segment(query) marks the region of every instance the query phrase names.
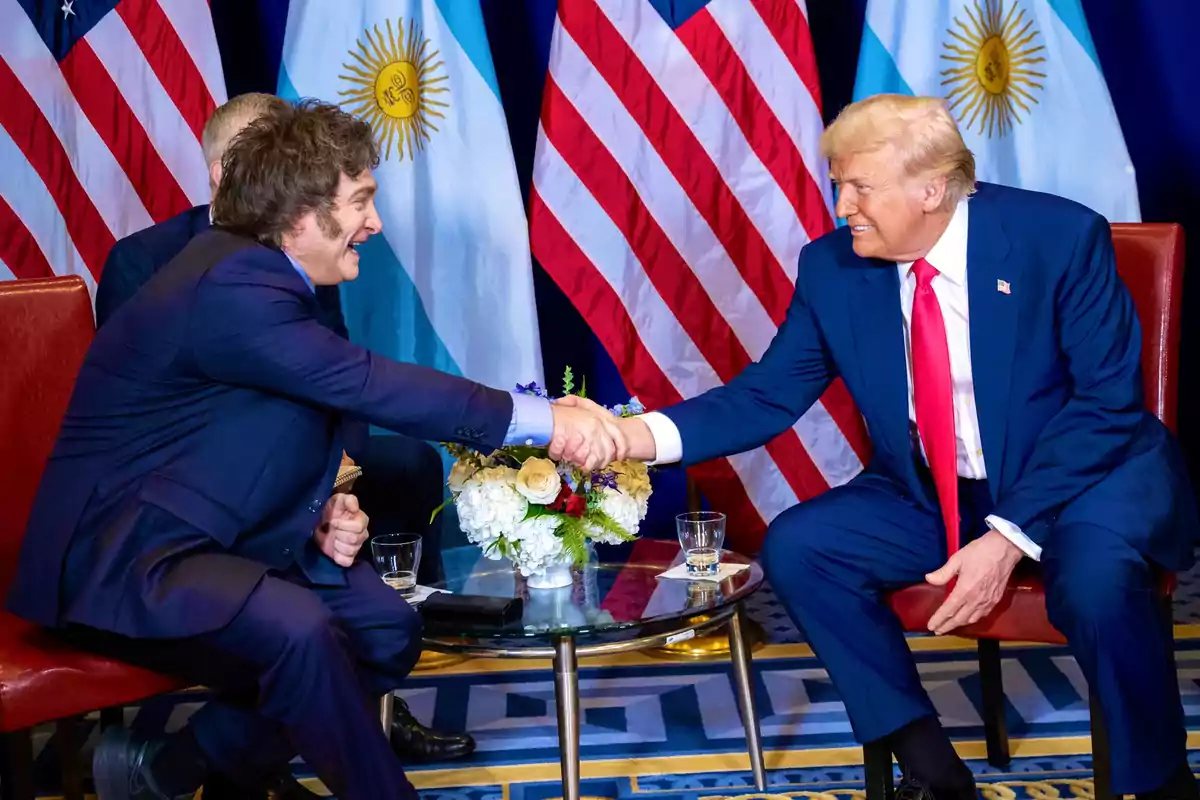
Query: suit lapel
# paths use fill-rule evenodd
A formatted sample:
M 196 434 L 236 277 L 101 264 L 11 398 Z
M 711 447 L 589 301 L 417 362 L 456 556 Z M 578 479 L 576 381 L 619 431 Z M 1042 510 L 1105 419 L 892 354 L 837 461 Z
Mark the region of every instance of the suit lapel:
M 970 202 L 967 263 L 971 356 L 974 391 L 985 461 L 993 499 L 1003 483 L 1004 452 L 1012 370 L 1017 329 L 1019 292 L 1024 288 L 1018 261 L 1009 259 L 1010 244 L 985 194 L 981 193 Z
M 905 478 L 915 482 L 916 478 L 910 453 L 912 445 L 909 428 L 908 405 L 908 382 L 898 272 L 895 264 L 874 260 L 864 260 L 853 257 L 861 279 L 856 290 L 846 293 L 848 319 L 855 321 L 849 326 L 853 333 L 858 362 L 863 372 L 863 383 L 868 387 L 863 412 L 867 419 L 878 421 L 879 429 L 871 429 L 870 434 L 876 445 L 896 456 Z

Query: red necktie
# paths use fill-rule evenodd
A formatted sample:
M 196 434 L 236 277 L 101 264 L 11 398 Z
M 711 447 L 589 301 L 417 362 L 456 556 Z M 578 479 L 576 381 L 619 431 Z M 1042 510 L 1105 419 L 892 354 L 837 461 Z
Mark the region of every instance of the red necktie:
M 911 337 L 914 402 L 918 432 L 927 457 L 939 500 L 946 529 L 948 556 L 957 552 L 959 541 L 958 482 L 952 381 L 946 330 L 939 303 L 930 283 L 939 271 L 923 259 L 918 259 L 911 267 L 917 281 L 911 316 Z

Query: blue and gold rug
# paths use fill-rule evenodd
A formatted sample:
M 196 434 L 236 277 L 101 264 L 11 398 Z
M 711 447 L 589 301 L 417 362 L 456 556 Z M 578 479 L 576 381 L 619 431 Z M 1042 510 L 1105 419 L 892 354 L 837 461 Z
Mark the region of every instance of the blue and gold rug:
M 753 788 L 729 662 L 679 661 L 643 653 L 582 662 L 580 670 L 583 795 L 590 798 L 674 800 L 761 796 Z M 925 686 L 960 750 L 977 773 L 987 798 L 1092 797 L 1087 686 L 1075 663 L 1063 647 L 1006 646 L 1002 655 L 1013 763 L 1001 772 L 985 763 L 979 678 L 974 643 L 953 638 L 914 637 L 911 642 Z M 553 685 L 549 662 L 477 660 L 415 673 L 399 693 L 423 722 L 446 730 L 469 730 L 479 747 L 469 759 L 413 769 L 409 774 L 425 798 L 444 800 L 547 800 L 561 796 Z M 767 643 L 754 654 L 757 701 L 772 797 L 862 797 L 861 750 L 855 745 L 842 703 L 827 676 L 767 589 L 754 598 L 750 617 L 765 629 Z M 1184 576 L 1175 613 L 1179 676 L 1195 765 L 1200 765 L 1200 624 L 1200 578 Z M 203 696 L 185 694 L 160 698 L 128 713 L 130 722 L 153 729 L 176 729 L 200 706 Z M 53 744 L 46 732 L 37 741 L 44 798 L 56 796 Z M 296 772 L 318 793 L 324 790 L 301 763 Z

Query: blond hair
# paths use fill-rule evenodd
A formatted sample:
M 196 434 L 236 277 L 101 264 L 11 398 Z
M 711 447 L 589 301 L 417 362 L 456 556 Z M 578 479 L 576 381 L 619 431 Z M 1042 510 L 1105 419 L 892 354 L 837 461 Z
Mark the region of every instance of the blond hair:
M 274 95 L 263 93 L 253 92 L 235 96 L 216 109 L 203 128 L 201 141 L 205 164 L 211 164 L 220 160 L 233 137 L 251 122 L 270 111 L 288 106 L 286 101 Z
M 942 208 L 951 210 L 960 200 L 975 192 L 975 157 L 966 146 L 956 123 L 942 98 L 890 94 L 878 94 L 848 105 L 824 132 L 820 142 L 822 156 L 831 160 L 858 153 L 874 152 L 890 144 L 897 149 L 908 175 L 932 174 L 946 179 L 946 193 Z

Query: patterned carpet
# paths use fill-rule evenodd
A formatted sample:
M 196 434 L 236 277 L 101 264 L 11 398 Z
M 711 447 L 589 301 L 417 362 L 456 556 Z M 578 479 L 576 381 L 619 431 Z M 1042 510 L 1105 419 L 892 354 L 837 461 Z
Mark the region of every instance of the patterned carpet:
M 728 663 L 669 660 L 641 653 L 582 662 L 580 675 L 584 796 L 590 798 L 652 798 L 662 800 L 760 796 L 753 787 Z M 984 796 L 991 799 L 1091 797 L 1087 688 L 1072 658 L 1060 647 L 1006 647 L 1003 666 L 1014 762 L 1001 773 L 984 763 L 978 671 L 972 643 L 950 638 L 915 637 L 911 642 L 927 689 L 959 748 L 980 777 Z M 417 671 L 400 693 L 421 720 L 444 729 L 471 731 L 479 745 L 469 759 L 411 770 L 410 775 L 424 798 L 444 800 L 539 800 L 561 797 L 552 678 L 548 663 L 485 660 L 461 663 L 435 672 Z M 826 675 L 767 588 L 752 601 L 751 616 L 766 632 L 768 642 L 755 653 L 756 692 L 772 797 L 861 797 L 861 752 L 854 744 L 844 709 Z M 1179 676 L 1195 764 L 1200 767 L 1200 624 L 1200 575 L 1183 576 L 1176 607 Z M 180 727 L 203 697 L 189 695 L 159 698 L 130 713 L 131 722 L 160 730 Z M 57 796 L 53 746 L 47 731 L 38 737 L 41 797 Z M 301 763 L 295 769 L 315 791 L 324 791 Z

